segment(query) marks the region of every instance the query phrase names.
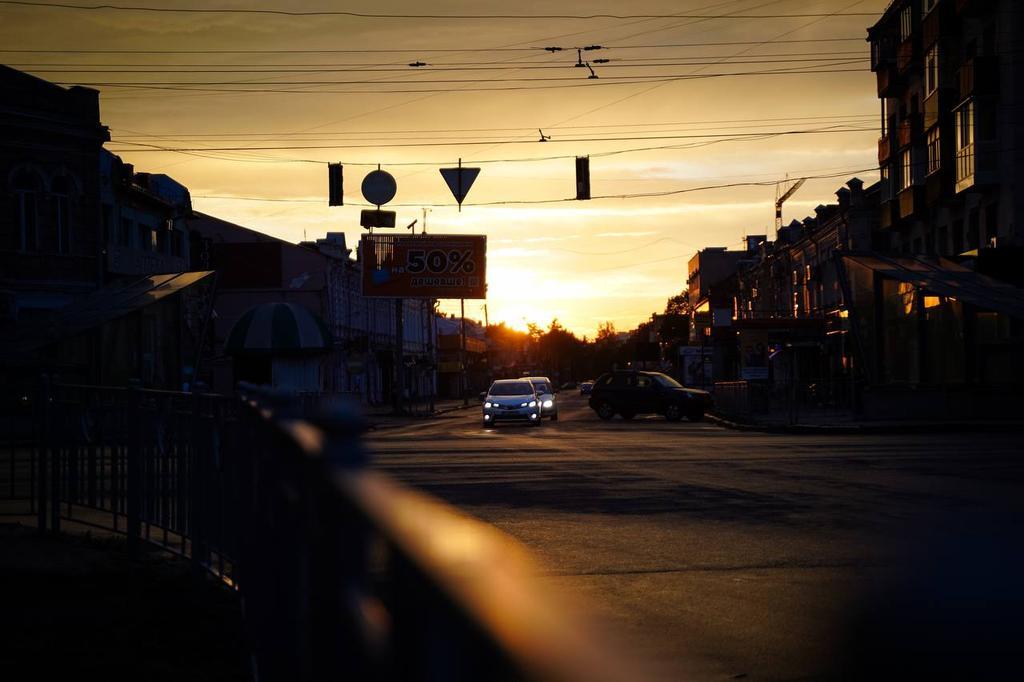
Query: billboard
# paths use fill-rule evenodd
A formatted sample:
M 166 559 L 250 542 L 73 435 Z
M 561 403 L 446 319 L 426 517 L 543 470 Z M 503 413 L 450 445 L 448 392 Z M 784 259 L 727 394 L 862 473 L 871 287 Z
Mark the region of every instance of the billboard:
M 364 296 L 396 298 L 486 299 L 486 235 L 420 235 L 404 236 L 371 234 L 362 236 L 360 248 L 360 257 L 362 268 L 362 292 Z

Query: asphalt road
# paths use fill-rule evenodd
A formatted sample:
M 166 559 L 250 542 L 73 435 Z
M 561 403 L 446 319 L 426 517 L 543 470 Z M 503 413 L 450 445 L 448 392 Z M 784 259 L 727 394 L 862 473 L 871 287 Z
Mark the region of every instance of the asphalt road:
M 378 466 L 515 536 L 538 554 L 549 569 L 548 579 L 586 596 L 605 617 L 621 625 L 631 645 L 660 665 L 667 679 L 834 679 L 855 668 L 863 679 L 953 676 L 963 667 L 980 680 L 975 640 L 991 643 L 1012 631 L 1011 642 L 1020 642 L 1019 616 L 1009 625 L 1000 620 L 1014 599 L 1021 604 L 1019 500 L 1024 478 L 1019 434 L 785 435 L 731 431 L 706 423 L 669 423 L 659 416 L 601 423 L 578 395 L 561 393 L 561 420 L 536 427 L 514 424 L 483 429 L 478 408 L 379 432 L 369 437 Z

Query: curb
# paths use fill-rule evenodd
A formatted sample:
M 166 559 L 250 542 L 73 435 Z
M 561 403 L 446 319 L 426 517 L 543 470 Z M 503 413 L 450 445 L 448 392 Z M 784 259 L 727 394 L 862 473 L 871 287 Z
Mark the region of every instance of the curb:
M 1006 432 L 1011 433 L 1024 432 L 1024 422 L 1000 422 L 956 421 L 897 423 L 860 423 L 823 425 L 801 424 L 759 424 L 733 421 L 720 416 L 708 413 L 704 416 L 707 421 L 731 430 L 768 433 L 834 435 L 867 434 L 897 434 L 949 432 Z
M 468 405 L 459 405 L 437 410 L 430 414 L 412 415 L 403 415 L 399 416 L 391 415 L 385 415 L 392 418 L 393 416 L 395 421 L 374 421 L 373 417 L 367 416 L 369 424 L 367 430 L 385 430 L 434 419 L 441 419 L 454 418 L 448 414 L 474 407 L 473 402 Z

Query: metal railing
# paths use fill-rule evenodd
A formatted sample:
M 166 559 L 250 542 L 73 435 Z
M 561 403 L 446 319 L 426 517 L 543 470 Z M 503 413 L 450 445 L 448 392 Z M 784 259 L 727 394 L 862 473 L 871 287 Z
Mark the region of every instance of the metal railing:
M 858 382 L 849 380 L 824 379 L 816 381 L 742 381 L 714 382 L 714 412 L 725 418 L 741 422 L 764 424 L 783 424 L 832 425 L 854 420 L 857 413 L 858 396 L 861 387 Z
M 240 591 L 257 680 L 367 679 L 372 680 L 462 680 L 503 679 L 617 681 L 648 679 L 652 676 L 628 656 L 541 578 L 526 550 L 499 531 L 367 467 L 369 457 L 361 442 L 362 420 L 354 409 L 340 403 L 308 420 L 299 418 L 300 403 L 290 396 L 246 386 L 243 399 L 142 390 L 44 384 L 35 396 L 25 393 L 4 401 L 0 424 L 0 469 L 11 476 L 0 492 L 5 513 L 33 514 L 42 530 L 57 530 L 68 524 L 86 524 L 127 535 L 131 547 L 147 542 L 190 558 L 196 569 L 217 575 Z

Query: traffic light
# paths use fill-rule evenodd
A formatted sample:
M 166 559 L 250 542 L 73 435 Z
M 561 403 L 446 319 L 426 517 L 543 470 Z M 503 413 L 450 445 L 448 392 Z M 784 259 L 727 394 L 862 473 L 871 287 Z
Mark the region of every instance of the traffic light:
M 328 163 L 329 177 L 329 206 L 343 206 L 343 172 L 341 163 Z
M 576 200 L 588 200 L 591 198 L 590 187 L 589 156 L 584 157 L 576 157 Z

